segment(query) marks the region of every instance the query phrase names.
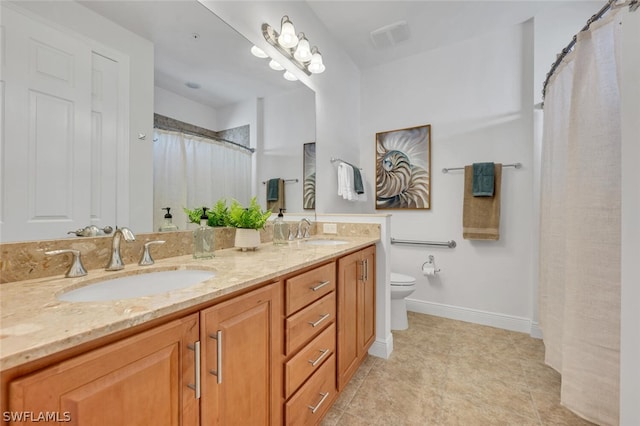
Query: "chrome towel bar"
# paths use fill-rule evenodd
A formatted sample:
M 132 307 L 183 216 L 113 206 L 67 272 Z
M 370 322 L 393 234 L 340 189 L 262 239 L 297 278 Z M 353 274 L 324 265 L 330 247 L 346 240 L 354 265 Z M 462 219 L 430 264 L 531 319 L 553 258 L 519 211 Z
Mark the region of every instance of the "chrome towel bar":
M 406 240 L 402 240 L 391 238 L 391 244 L 402 244 L 413 245 L 436 246 L 441 246 L 451 248 L 455 248 L 457 244 L 454 240 L 451 240 L 446 242 L 428 241 Z

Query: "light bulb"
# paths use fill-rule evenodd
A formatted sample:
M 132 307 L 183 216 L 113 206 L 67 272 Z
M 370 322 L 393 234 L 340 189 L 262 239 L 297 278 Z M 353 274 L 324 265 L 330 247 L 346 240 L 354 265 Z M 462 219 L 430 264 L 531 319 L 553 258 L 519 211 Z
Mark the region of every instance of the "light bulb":
M 279 63 L 272 59 L 269 63 L 269 67 L 274 70 L 279 71 L 284 70 L 284 67 L 280 64 Z
M 301 33 L 299 39 L 297 47 L 294 53 L 294 58 L 300 62 L 308 62 L 311 60 L 312 56 L 309 43 L 303 33 Z
M 298 79 L 294 74 L 289 71 L 285 71 L 284 75 L 283 73 L 284 78 L 290 81 L 297 81 Z
M 295 29 L 292 23 L 286 15 L 282 17 L 281 30 L 281 34 L 279 35 L 277 40 L 281 47 L 289 49 L 295 47 L 298 43 L 298 37 L 296 36 Z

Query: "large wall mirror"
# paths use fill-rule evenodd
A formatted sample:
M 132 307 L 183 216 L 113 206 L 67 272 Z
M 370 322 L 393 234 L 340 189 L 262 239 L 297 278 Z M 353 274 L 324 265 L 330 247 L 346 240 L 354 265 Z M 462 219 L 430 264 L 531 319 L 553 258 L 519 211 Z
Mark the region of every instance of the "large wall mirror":
M 50 68 L 32 72 L 43 77 L 41 81 L 18 82 L 19 89 L 31 95 L 31 105 L 37 105 L 36 113 L 49 120 L 29 120 L 35 115 L 26 105 L 19 116 L 24 138 L 12 130 L 4 132 L 2 141 L 3 167 L 1 242 L 62 238 L 70 231 L 92 224 L 99 226 L 129 226 L 136 232 L 153 232 L 165 213 L 153 204 L 153 114 L 157 113 L 196 126 L 216 131 L 248 129 L 249 144 L 255 151 L 251 156 L 251 194 L 264 204 L 266 193 L 264 182 L 276 177 L 292 182 L 285 187 L 287 211 L 303 211 L 303 149 L 304 143 L 315 139 L 315 94 L 302 83 L 286 81 L 280 72 L 270 69 L 267 60 L 251 56 L 251 43 L 197 1 L 128 1 L 26 2 L 3 2 L 2 27 L 5 43 L 12 43 L 15 30 L 33 27 L 37 36 L 23 46 L 7 46 L 8 58 L 3 58 L 2 95 L 5 105 L 9 104 L 16 91 L 12 75 L 31 75 L 29 69 L 9 68 L 8 64 L 37 62 Z M 225 168 L 226 179 L 233 181 L 234 167 L 213 160 L 211 168 Z M 172 206 L 176 224 L 183 230 L 186 220 L 179 213 L 187 206 Z M 86 63 L 89 69 L 86 77 L 80 78 L 77 70 L 65 67 Z M 118 113 L 109 120 L 105 102 L 112 102 Z M 60 89 L 70 75 L 69 86 L 77 87 L 70 95 Z M 140 54 L 131 46 L 133 38 L 142 38 Z M 192 203 L 212 205 L 216 199 L 202 199 Z M 21 176 L 25 179 L 22 186 L 8 184 Z M 27 146 L 23 153 L 14 152 L 17 145 Z M 83 54 L 88 40 L 92 40 L 88 54 Z M 85 172 L 84 184 L 75 177 Z M 14 116 L 5 116 L 4 128 Z M 225 198 L 237 198 L 230 189 Z M 71 128 L 69 122 L 79 126 L 80 130 Z M 40 96 L 45 85 L 48 95 Z M 97 91 L 96 80 L 103 84 Z M 97 102 L 96 91 L 102 95 Z

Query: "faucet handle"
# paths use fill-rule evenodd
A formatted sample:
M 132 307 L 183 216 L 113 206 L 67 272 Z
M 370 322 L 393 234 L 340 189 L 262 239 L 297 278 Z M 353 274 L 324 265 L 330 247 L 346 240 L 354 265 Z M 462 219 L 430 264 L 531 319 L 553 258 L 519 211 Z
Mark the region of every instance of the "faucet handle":
M 153 265 L 154 261 L 150 253 L 150 246 L 154 244 L 163 244 L 166 242 L 163 240 L 155 240 L 153 241 L 145 242 L 142 256 L 139 262 L 137 263 L 140 265 Z
M 65 277 L 70 278 L 80 277 L 88 274 L 82 263 L 81 258 L 81 253 L 79 250 L 71 249 L 61 249 L 59 250 L 54 250 L 45 252 L 46 255 L 55 255 L 67 253 L 73 253 L 73 260 L 68 270 L 65 275 Z

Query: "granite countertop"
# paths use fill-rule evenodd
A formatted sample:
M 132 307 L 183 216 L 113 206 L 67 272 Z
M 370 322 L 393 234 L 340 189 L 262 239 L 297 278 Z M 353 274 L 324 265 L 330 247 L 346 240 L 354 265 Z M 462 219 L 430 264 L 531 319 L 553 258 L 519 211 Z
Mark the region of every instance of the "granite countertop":
M 243 252 L 237 249 L 216 250 L 214 259 L 194 260 L 191 255 L 158 260 L 151 266 L 126 265 L 124 270 L 113 272 L 102 270 L 90 270 L 87 276 L 79 278 L 66 278 L 59 276 L 14 282 L 0 285 L 1 314 L 0 319 L 0 370 L 8 369 L 148 321 L 178 312 L 289 273 L 367 246 L 379 240 L 373 237 L 341 237 L 334 238 L 349 242 L 341 245 L 313 245 L 295 241 L 283 246 L 276 246 L 270 243 L 263 244 L 255 251 Z M 114 301 L 92 302 L 69 302 L 59 301 L 56 296 L 75 288 L 106 279 L 158 270 L 168 270 L 173 269 L 197 269 L 210 270 L 216 273 L 214 277 L 198 284 L 181 289 L 155 295 Z

